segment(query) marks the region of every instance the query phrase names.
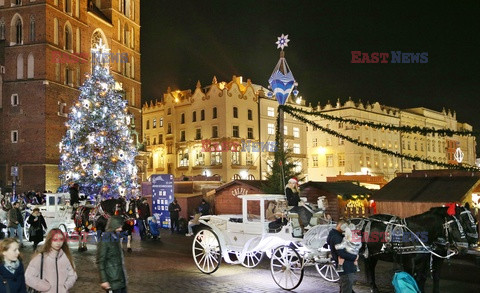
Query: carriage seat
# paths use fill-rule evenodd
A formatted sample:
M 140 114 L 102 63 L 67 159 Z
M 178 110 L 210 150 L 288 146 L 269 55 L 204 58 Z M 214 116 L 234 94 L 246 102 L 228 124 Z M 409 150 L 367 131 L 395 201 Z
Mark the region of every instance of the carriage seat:
M 229 218 L 229 221 L 232 222 L 239 223 L 243 223 L 243 218 Z

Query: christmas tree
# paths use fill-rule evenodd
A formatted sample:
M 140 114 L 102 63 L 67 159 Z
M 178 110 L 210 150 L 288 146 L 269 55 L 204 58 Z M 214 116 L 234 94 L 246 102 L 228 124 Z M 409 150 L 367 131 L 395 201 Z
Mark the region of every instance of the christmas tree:
M 105 199 L 123 197 L 130 198 L 138 193 L 137 170 L 134 160 L 137 153 L 129 128 L 131 117 L 127 110 L 127 102 L 122 96 L 121 92 L 115 89 L 115 80 L 109 72 L 108 67 L 95 65 L 92 73 L 81 87 L 81 92 L 78 101 L 73 105 L 69 114 L 69 119 L 66 124 L 67 130 L 59 146 L 61 155 L 59 168 L 61 172 L 60 179 L 67 185 L 74 182 L 80 184 L 80 190 L 91 198 Z

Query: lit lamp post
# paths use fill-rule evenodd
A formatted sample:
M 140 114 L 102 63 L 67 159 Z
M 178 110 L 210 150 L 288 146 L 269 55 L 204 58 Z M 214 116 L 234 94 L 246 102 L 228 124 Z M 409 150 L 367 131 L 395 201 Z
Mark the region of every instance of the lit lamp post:
M 268 93 L 270 97 L 274 95 L 280 105 L 284 105 L 293 89 L 294 96 L 297 96 L 298 92 L 294 87 L 298 85 L 287 63 L 283 49 L 288 46 L 289 38 L 288 40 L 288 35 L 283 35 L 277 39 L 277 49 L 281 48 L 280 54 L 280 58 L 269 80 L 269 88 L 273 91 Z M 278 140 L 279 146 L 276 148 L 280 148 L 281 152 L 284 153 L 284 116 L 283 109 L 279 108 L 278 112 L 279 118 L 279 123 L 278 127 L 279 131 L 279 136 Z M 282 176 L 283 180 L 284 180 L 284 176 Z M 283 185 L 285 185 L 284 181 Z M 283 172 L 283 165 L 282 170 Z

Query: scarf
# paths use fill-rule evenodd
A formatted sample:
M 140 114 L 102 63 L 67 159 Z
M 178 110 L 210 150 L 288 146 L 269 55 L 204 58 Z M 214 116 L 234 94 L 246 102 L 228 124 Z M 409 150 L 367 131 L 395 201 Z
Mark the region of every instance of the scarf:
M 20 261 L 17 259 L 18 260 L 14 261 L 5 260 L 4 265 L 7 270 L 11 273 L 14 274 L 16 270 L 19 266 L 20 265 Z

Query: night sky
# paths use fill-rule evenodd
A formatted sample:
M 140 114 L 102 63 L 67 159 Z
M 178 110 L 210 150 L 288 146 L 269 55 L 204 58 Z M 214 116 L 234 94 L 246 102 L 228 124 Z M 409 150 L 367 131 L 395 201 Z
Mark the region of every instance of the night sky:
M 439 111 L 444 107 L 456 111 L 458 120 L 473 125 L 475 131 L 480 131 L 480 123 L 478 116 L 480 105 L 479 83 L 480 79 L 480 1 L 463 1 L 447 6 L 450 1 L 413 2 L 403 1 L 378 1 L 304 1 L 224 0 L 220 1 L 182 0 L 142 0 L 141 5 L 142 101 L 163 97 L 169 85 L 173 89 L 194 89 L 198 79 L 203 86 L 210 85 L 214 75 L 221 81 L 230 81 L 233 75 L 249 78 L 255 83 L 267 87 L 269 78 L 279 58 L 279 52 L 275 43 L 281 34 L 288 34 L 290 39 L 285 56 L 299 86 L 300 95 L 314 106 L 319 100 L 323 106 L 329 99 L 333 104 L 339 97 L 343 103 L 350 96 L 354 101 L 375 102 L 399 108 L 424 107 Z M 351 51 L 360 51 L 369 53 L 399 51 L 406 53 L 419 53 L 428 52 L 428 63 L 393 64 L 389 56 L 387 64 L 353 64 Z

